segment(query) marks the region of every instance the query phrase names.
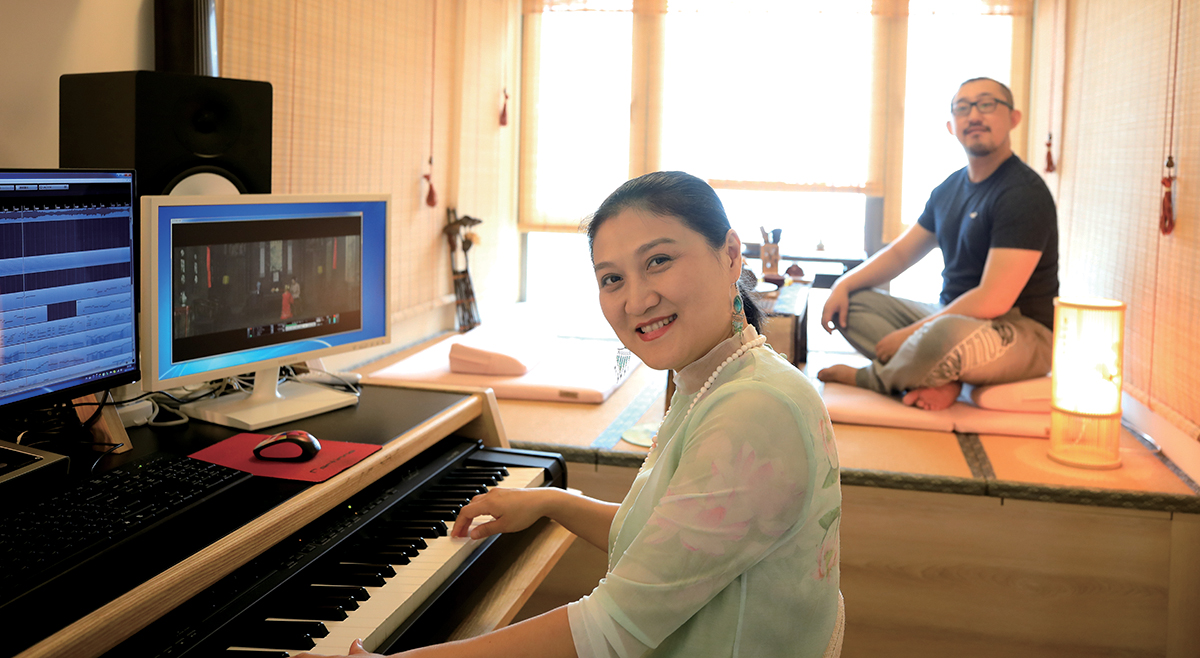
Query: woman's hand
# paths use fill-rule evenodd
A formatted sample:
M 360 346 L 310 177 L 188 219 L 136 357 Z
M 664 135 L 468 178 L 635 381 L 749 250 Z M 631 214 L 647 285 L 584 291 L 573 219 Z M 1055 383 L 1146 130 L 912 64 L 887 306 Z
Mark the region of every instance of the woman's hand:
M 366 651 L 362 644 L 362 639 L 357 639 L 352 642 L 346 658 L 371 658 L 369 657 L 387 658 L 381 654 L 373 653 Z M 317 654 L 306 653 L 295 656 L 294 658 L 326 658 Z
M 518 532 L 527 528 L 545 515 L 544 502 L 547 493 L 546 489 L 515 489 L 497 488 L 475 497 L 460 512 L 451 531 L 451 536 L 466 537 L 469 529 L 471 539 L 480 539 L 496 534 Z M 493 519 L 471 528 L 472 520 L 483 515 L 491 515 Z
M 904 342 L 920 328 L 921 324 L 915 324 L 893 331 L 885 336 L 876 344 L 875 348 L 876 358 L 882 363 L 888 363 Z
M 830 295 L 823 307 L 821 325 L 828 333 L 832 333 L 837 328 L 846 328 L 849 309 L 849 294 L 844 286 L 840 286 L 835 283 L 830 291 Z M 835 316 L 838 323 L 833 322 Z

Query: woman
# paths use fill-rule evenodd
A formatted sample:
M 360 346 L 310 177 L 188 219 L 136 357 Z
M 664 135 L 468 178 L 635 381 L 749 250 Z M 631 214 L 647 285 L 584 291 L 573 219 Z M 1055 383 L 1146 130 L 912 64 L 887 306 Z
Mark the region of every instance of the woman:
M 402 656 L 819 656 L 840 643 L 838 545 L 840 502 L 837 460 L 830 423 L 820 398 L 806 378 L 765 344 L 757 329 L 762 316 L 740 284 L 741 246 L 714 191 L 704 181 L 680 172 L 655 172 L 623 184 L 600 207 L 587 227 L 602 311 L 623 344 L 650 367 L 675 371 L 676 392 L 653 445 L 626 498 L 619 506 L 554 489 L 496 490 L 477 497 L 462 510 L 452 532 L 477 538 L 524 529 L 545 515 L 609 554 L 609 572 L 589 597 L 476 639 L 418 649 Z M 483 514 L 495 518 L 471 528 L 471 520 Z

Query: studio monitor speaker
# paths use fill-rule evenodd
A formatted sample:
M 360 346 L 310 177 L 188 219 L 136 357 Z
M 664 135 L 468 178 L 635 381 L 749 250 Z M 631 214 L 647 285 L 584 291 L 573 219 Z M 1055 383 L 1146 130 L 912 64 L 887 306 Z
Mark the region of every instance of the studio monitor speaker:
M 228 192 L 265 193 L 271 192 L 272 114 L 272 86 L 264 82 L 149 71 L 67 74 L 60 77 L 60 167 L 123 167 L 136 169 L 140 194 L 198 193 L 198 189 L 226 186 Z

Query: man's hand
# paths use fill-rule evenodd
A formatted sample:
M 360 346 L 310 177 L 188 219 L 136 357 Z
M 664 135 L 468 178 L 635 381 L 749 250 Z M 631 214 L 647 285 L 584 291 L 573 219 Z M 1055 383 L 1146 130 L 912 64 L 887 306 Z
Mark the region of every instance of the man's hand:
M 921 323 L 917 323 L 892 332 L 885 336 L 876 344 L 875 348 L 876 358 L 882 363 L 888 363 L 904 342 L 920 328 Z
M 830 291 L 830 295 L 823 307 L 821 325 L 828 333 L 832 333 L 838 327 L 842 328 L 846 327 L 849 310 L 849 294 L 844 286 L 840 286 L 835 283 Z M 837 325 L 832 321 L 835 316 L 837 317 Z

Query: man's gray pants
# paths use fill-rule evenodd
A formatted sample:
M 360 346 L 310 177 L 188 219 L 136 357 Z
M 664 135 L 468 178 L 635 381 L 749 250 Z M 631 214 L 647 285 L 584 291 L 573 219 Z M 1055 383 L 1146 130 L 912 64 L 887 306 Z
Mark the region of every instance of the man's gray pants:
M 956 381 L 977 385 L 999 384 L 1045 376 L 1051 369 L 1052 331 L 1040 322 L 1024 316 L 1015 307 L 1002 316 L 987 320 L 958 315 L 946 315 L 926 323 L 904 342 L 886 364 L 876 359 L 875 344 L 889 333 L 908 326 L 939 311 L 942 307 L 894 297 L 878 290 L 864 289 L 851 293 L 847 327 L 839 330 L 855 349 L 872 360 L 871 365 L 856 371 L 857 386 L 888 394 L 923 388 L 932 388 Z

